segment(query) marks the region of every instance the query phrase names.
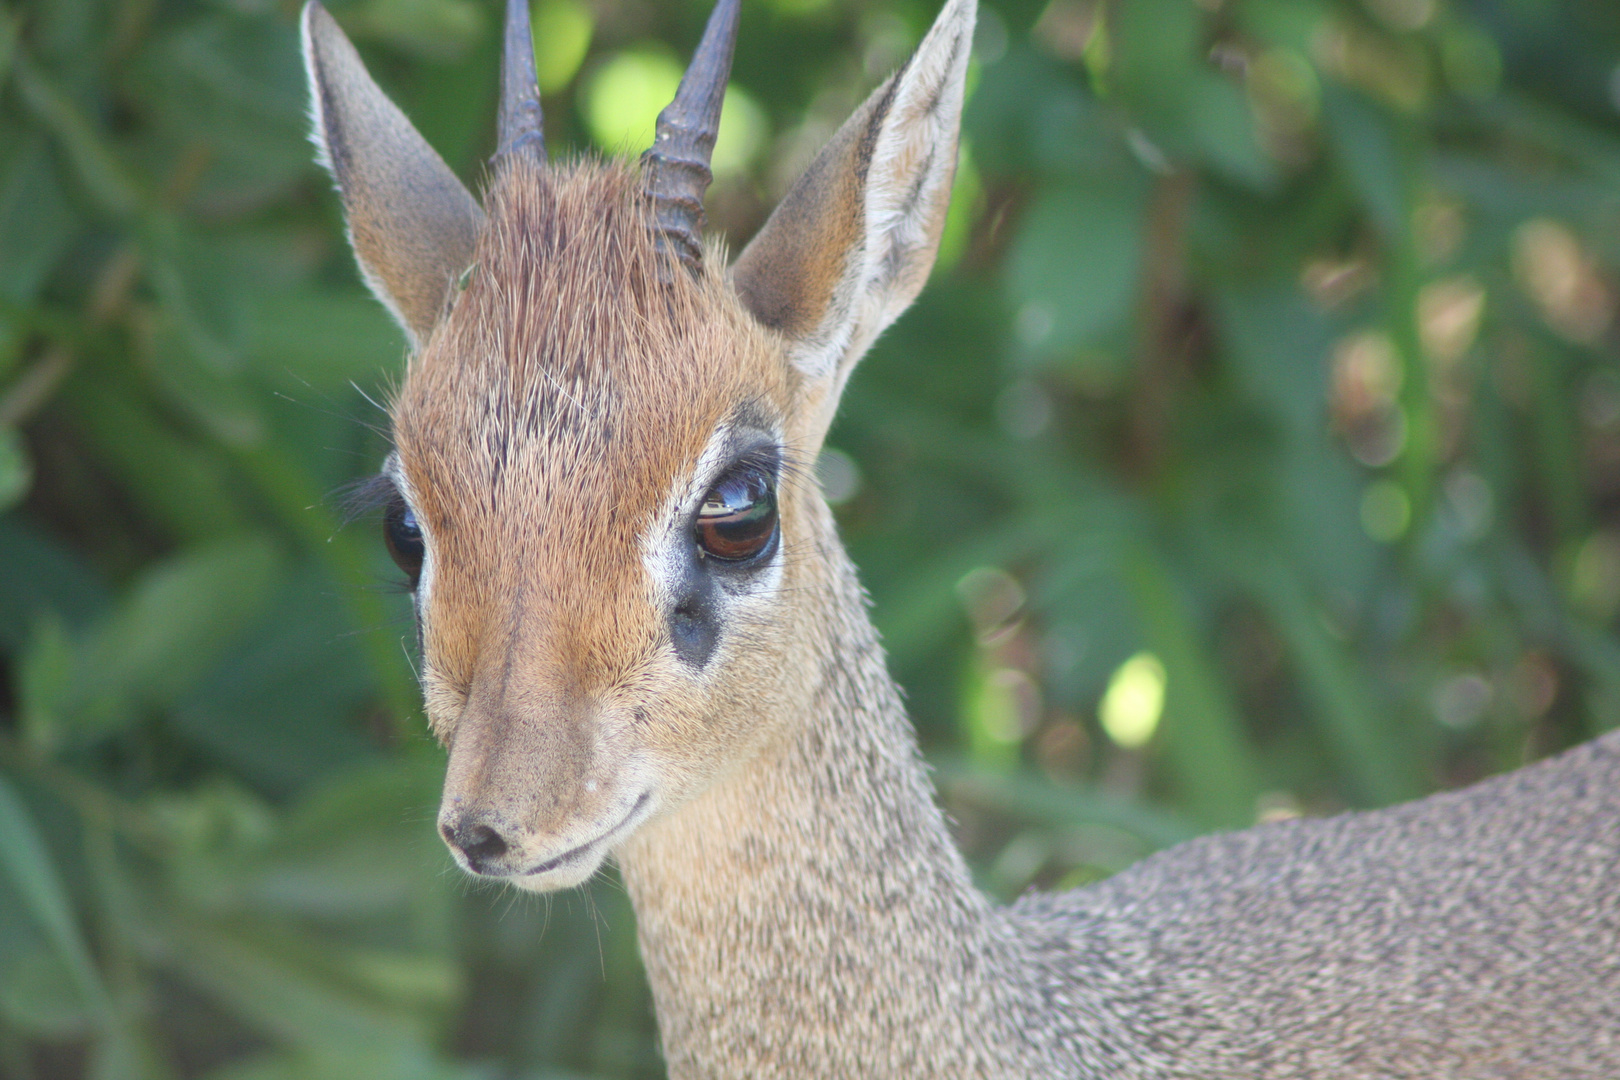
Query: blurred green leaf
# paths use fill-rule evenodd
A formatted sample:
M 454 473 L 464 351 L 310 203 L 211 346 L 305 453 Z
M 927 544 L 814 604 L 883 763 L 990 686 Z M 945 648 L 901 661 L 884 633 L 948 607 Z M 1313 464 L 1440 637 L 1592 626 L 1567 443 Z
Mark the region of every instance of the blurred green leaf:
M 212 545 L 175 558 L 145 574 L 122 605 L 99 627 L 92 629 L 85 643 L 86 673 L 108 689 L 161 702 L 170 701 L 202 672 L 220 649 L 257 610 L 275 574 L 277 559 L 273 546 L 265 539 L 255 537 Z
M 1273 161 L 1262 148 L 1257 135 L 1252 110 L 1240 87 L 1220 77 L 1207 74 L 1190 91 L 1189 125 L 1195 134 L 1195 143 L 1201 154 L 1222 177 L 1259 189 L 1269 188 L 1277 184 L 1278 174 Z
M 364 920 L 406 908 L 431 896 L 448 866 L 448 856 L 434 828 L 435 810 L 442 778 L 442 761 L 432 757 L 423 761 L 397 762 L 353 771 L 329 783 L 301 804 L 275 845 L 249 868 L 243 882 L 243 900 L 265 910 L 328 919 Z
M 1340 164 L 1352 186 L 1363 201 L 1373 221 L 1387 240 L 1394 241 L 1405 235 L 1411 210 L 1408 187 L 1393 119 L 1367 98 L 1352 90 L 1329 84 L 1324 87 L 1323 102 L 1326 127 Z
M 1315 700 L 1329 740 L 1340 755 L 1345 771 L 1354 777 L 1365 805 L 1385 805 L 1421 795 L 1424 781 L 1415 763 L 1420 760 L 1413 738 L 1401 738 L 1377 692 L 1364 687 L 1346 650 L 1333 640 L 1309 605 L 1301 584 L 1284 570 L 1257 568 L 1258 589 L 1298 664 L 1305 689 Z
M 0 775 L 0 867 L 69 978 L 79 1001 L 100 1027 L 109 1022 L 111 1014 L 110 1000 L 79 930 L 72 905 L 26 807 L 11 783 Z
M 1370 587 L 1377 559 L 1374 545 L 1360 528 L 1357 506 L 1361 485 L 1353 462 L 1338 448 L 1325 428 L 1332 390 L 1329 363 L 1335 342 L 1333 322 L 1294 288 L 1272 288 L 1223 292 L 1215 298 L 1215 312 L 1227 346 L 1222 359 L 1240 385 L 1245 401 L 1260 409 L 1274 425 L 1280 440 L 1269 452 L 1274 472 L 1263 482 L 1280 504 L 1281 519 L 1266 522 L 1293 562 L 1309 568 L 1313 584 L 1341 596 L 1364 597 Z M 1243 484 L 1253 487 L 1257 478 L 1245 474 Z
M 563 89 L 573 79 L 588 51 L 594 27 L 595 17 L 589 7 L 577 0 L 544 0 L 533 9 L 532 23 L 535 46 L 537 81 L 542 94 L 553 94 Z
M 159 340 L 151 368 L 155 383 L 164 393 L 167 400 L 191 416 L 199 426 L 220 443 L 230 446 L 247 447 L 259 444 L 265 438 L 267 425 L 261 410 L 259 397 L 254 390 L 197 362 L 195 352 L 172 337 Z
M 468 0 L 367 0 L 353 6 L 345 21 L 356 33 L 381 39 L 398 48 L 432 59 L 449 60 L 467 48 L 494 20 L 486 20 L 480 7 Z
M 228 18 L 207 15 L 178 22 L 148 41 L 132 65 L 128 86 L 156 128 L 146 150 L 162 152 L 166 160 L 152 163 L 159 174 L 171 176 L 176 168 L 200 168 L 195 199 L 209 205 L 255 205 L 278 194 L 311 170 L 305 130 L 305 84 L 298 60 L 296 33 L 284 19 Z M 198 290 L 205 300 L 232 279 L 216 279 L 213 289 Z
M 73 697 L 76 660 L 74 644 L 56 613 L 48 609 L 38 614 L 17 665 L 18 709 L 25 739 L 33 747 L 48 747 L 58 739 L 63 708 Z
M 94 450 L 101 465 L 116 478 L 130 502 L 134 516 L 158 527 L 167 538 L 198 542 L 236 534 L 249 527 L 240 483 L 217 452 L 179 433 L 154 410 L 124 373 L 98 371 L 91 377 L 71 380 L 64 388 L 63 397 L 79 433 Z
M 1158 743 L 1186 791 L 1187 807 L 1205 824 L 1230 826 L 1251 823 L 1261 787 L 1261 769 L 1224 681 L 1208 655 L 1185 602 L 1165 566 L 1149 552 L 1140 549 L 1126 555 L 1124 569 L 1148 643 L 1164 663 L 1167 672 L 1165 712 Z
M 136 212 L 141 202 L 141 194 L 135 180 L 97 129 L 55 82 L 24 54 L 17 57 L 15 76 L 24 100 L 41 126 L 55 138 L 73 169 L 76 179 L 101 212 L 114 218 L 125 218 Z
M 329 289 L 274 293 L 259 297 L 247 337 L 250 360 L 272 384 L 301 394 L 309 390 L 330 392 L 354 382 L 372 386 L 380 374 L 400 370 L 404 354 L 403 336 L 384 309 L 370 296 L 353 287 L 342 290 Z
M 448 1007 L 459 1001 L 464 989 L 461 969 L 448 957 L 415 955 L 368 950 L 355 952 L 346 958 L 346 973 L 352 980 L 383 1000 L 408 1007 Z
M 1260 148 L 1251 111 L 1239 85 L 1215 72 L 1204 58 L 1202 17 L 1195 6 L 1178 0 L 1137 0 L 1117 6 L 1111 23 L 1109 75 L 1146 133 L 1137 137 L 1158 144 L 1146 153 L 1149 158 L 1168 150 L 1172 158 L 1196 154 L 1224 176 L 1260 188 L 1270 187 L 1277 179 L 1274 164 Z
M 1076 185 L 1049 189 L 1025 215 L 1007 264 L 1009 296 L 1018 311 L 1019 336 L 1042 356 L 1067 356 L 1131 315 L 1134 306 L 1140 273 L 1145 192 L 1130 186 L 1101 186 Z
M 0 84 L 5 84 L 9 75 L 19 38 L 20 17 L 8 12 L 0 15 Z
M 373 748 L 355 726 L 376 693 L 363 651 L 348 631 L 350 620 L 329 579 L 310 564 L 295 567 L 284 583 L 269 594 L 257 621 L 221 657 L 212 670 L 176 701 L 173 718 L 176 729 L 260 786 L 274 792 L 294 791 L 365 758 Z
M 174 959 L 192 981 L 221 998 L 250 1022 L 310 1055 L 320 1067 L 348 1066 L 356 1077 L 407 1077 L 431 1075 L 433 1057 L 426 1044 L 422 1024 L 365 998 L 333 976 L 330 955 L 322 955 L 312 944 L 287 935 L 210 925 L 194 920 L 170 920 L 165 927 L 175 951 Z
M 9 619 L 0 619 L 0 652 L 15 653 L 30 639 L 33 621 L 49 615 L 66 623 L 66 627 L 81 627 L 107 603 L 107 587 L 77 555 L 14 516 L 0 519 L 0 610 L 5 610 Z
M 19 304 L 30 302 L 73 238 L 78 225 L 62 193 L 61 186 L 50 161 L 44 136 L 36 132 L 19 136 L 12 128 L 0 142 L 0 257 L 7 269 L 0 277 L 0 296 Z
M 58 955 L 43 947 L 23 948 L 20 955 L 8 956 L 0 965 L 0 1016 L 29 1035 L 55 1041 L 62 1041 L 80 1038 L 93 1031 L 94 1024 L 77 987 Z
M 1234 7 L 1234 15 L 1247 31 L 1276 44 L 1307 52 L 1336 8 L 1329 0 L 1245 0 Z
M 1042 53 L 1015 40 L 1002 60 L 982 68 L 980 83 L 967 105 L 967 127 L 978 153 L 999 172 L 1012 172 L 1023 178 L 1098 180 L 1099 174 L 1132 176 L 1140 167 L 1118 142 L 1106 110 L 1086 93 L 1078 76 Z
M 1146 805 L 1110 797 L 1089 788 L 1062 786 L 1028 774 L 1011 775 L 979 768 L 965 762 L 944 760 L 936 762 L 941 787 L 951 796 L 1025 820 L 1056 828 L 1067 828 L 1089 823 L 1116 826 L 1145 841 L 1153 849 L 1168 847 L 1199 834 L 1197 826 Z
M 26 705 L 39 727 L 33 734 L 45 746 L 99 736 L 133 719 L 135 709 L 169 705 L 199 678 L 259 608 L 275 574 L 278 560 L 273 545 L 260 537 L 218 543 L 175 558 L 148 571 L 116 607 L 72 644 L 71 676 L 48 679 L 51 690 Z M 37 658 L 29 669 L 57 671 L 64 651 L 59 631 L 43 631 L 30 652 Z
M 0 426 L 0 513 L 4 513 L 25 496 L 32 481 L 32 465 L 25 446 L 18 432 L 13 428 Z

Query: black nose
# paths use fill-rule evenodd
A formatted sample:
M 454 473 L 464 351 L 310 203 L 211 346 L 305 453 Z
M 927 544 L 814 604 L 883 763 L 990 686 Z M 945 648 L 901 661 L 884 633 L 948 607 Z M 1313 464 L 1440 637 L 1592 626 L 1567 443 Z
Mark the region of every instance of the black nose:
M 490 873 L 491 864 L 507 853 L 509 845 L 502 835 L 495 829 L 485 824 L 461 821 L 456 823 L 446 822 L 441 827 L 441 833 L 448 844 L 461 851 L 471 869 L 478 873 Z

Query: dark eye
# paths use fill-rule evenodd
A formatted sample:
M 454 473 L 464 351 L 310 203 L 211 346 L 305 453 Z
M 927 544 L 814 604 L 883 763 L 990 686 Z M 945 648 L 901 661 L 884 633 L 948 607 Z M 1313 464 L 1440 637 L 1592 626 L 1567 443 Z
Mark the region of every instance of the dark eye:
M 409 508 L 401 497 L 396 496 L 388 505 L 384 513 L 384 538 L 387 549 L 393 560 L 406 575 L 411 589 L 415 590 L 419 583 L 425 552 L 424 542 L 414 511 Z
M 696 526 L 696 539 L 702 554 L 730 562 L 740 562 L 756 558 L 769 546 L 777 531 L 778 517 L 772 477 L 758 467 L 749 466 L 734 470 L 712 488 L 699 511 Z

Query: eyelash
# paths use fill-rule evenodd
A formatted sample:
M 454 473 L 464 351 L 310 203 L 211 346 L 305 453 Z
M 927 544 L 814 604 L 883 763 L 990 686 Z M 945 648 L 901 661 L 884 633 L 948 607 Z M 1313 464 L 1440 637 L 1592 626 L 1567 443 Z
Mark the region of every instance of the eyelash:
M 340 512 L 340 526 L 347 526 L 370 513 L 384 508 L 396 497 L 397 487 L 391 477 L 384 473 L 378 473 L 358 480 L 337 490 L 334 499 Z

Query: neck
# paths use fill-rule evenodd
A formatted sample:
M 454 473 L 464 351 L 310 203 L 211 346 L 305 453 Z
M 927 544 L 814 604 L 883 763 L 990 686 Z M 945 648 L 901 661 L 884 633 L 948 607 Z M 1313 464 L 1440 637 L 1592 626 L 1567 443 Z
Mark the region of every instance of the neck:
M 1007 1065 L 995 1059 L 1017 1040 L 996 1031 L 1010 954 L 1002 918 L 976 890 L 944 824 L 852 572 L 836 545 L 831 587 L 822 593 L 813 691 L 801 715 L 785 718 L 781 738 L 672 816 L 644 827 L 618 854 L 633 903 L 671 1077 L 998 1075 Z

